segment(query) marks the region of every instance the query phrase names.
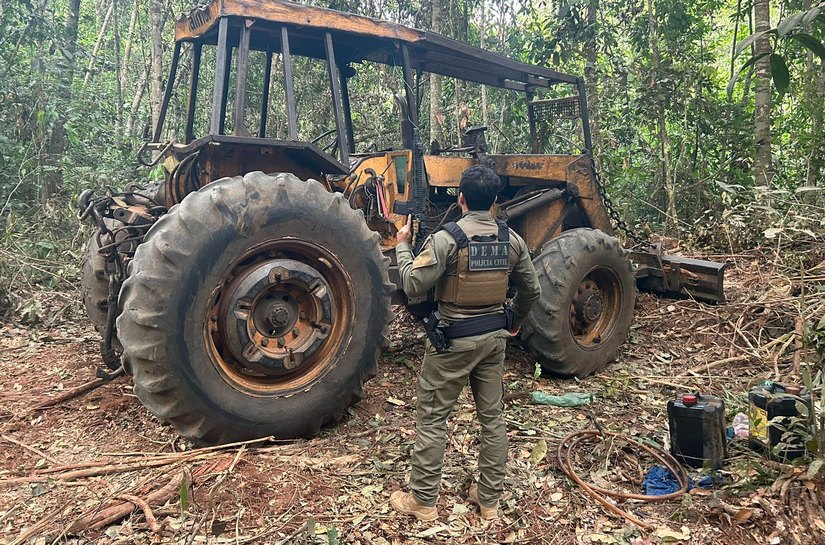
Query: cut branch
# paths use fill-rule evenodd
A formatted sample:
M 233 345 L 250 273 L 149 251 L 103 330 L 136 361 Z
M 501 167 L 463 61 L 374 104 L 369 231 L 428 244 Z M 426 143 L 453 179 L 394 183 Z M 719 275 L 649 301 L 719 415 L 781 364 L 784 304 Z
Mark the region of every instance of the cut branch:
M 122 495 L 117 497 L 125 500 L 100 510 L 94 510 L 83 515 L 69 526 L 68 532 L 75 533 L 89 529 L 98 530 L 129 515 L 139 506 L 143 511 L 151 530 L 155 532 L 160 531 L 160 526 L 157 522 L 149 506 L 150 504 L 163 505 L 178 491 L 186 472 L 181 471 L 165 485 L 151 493 L 143 500 L 132 495 Z
M 91 54 L 84 78 L 83 85 L 86 86 L 89 82 L 93 70 L 96 57 L 99 52 L 103 42 L 109 23 L 114 11 L 115 4 L 114 0 L 110 4 L 100 29 L 96 43 Z

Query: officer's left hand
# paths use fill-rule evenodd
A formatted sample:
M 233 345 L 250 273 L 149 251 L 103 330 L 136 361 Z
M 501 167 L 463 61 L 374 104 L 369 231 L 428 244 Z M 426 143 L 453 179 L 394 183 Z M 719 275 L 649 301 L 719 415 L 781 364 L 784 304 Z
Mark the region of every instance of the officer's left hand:
M 520 332 L 521 326 L 519 326 L 515 328 L 509 331 L 509 332 L 512 337 L 516 337 Z
M 411 243 L 412 239 L 412 219 L 411 215 L 407 217 L 407 223 L 397 232 L 396 237 L 396 242 L 399 243 L 405 242 L 406 243 Z

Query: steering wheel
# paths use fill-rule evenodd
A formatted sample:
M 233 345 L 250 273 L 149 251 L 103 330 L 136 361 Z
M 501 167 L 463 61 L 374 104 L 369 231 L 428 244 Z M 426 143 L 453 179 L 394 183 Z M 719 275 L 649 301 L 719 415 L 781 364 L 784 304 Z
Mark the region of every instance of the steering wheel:
M 318 142 L 331 135 L 335 135 L 335 138 L 327 144 L 325 146 L 321 147 L 322 151 L 327 152 L 334 156 L 337 151 L 339 142 L 337 136 L 337 129 L 333 128 L 326 131 L 320 134 L 314 138 L 310 141 L 313 144 L 318 144 Z

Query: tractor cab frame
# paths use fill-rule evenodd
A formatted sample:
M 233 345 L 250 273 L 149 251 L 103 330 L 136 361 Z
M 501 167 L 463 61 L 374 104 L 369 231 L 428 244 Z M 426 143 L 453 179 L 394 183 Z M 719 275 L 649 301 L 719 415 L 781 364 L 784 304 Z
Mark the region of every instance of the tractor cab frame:
M 291 172 L 300 178 L 322 179 L 334 190 L 354 189 L 368 178 L 365 172 L 385 172 L 385 178 L 392 178 L 393 202 L 407 200 L 406 180 L 413 180 L 413 128 L 419 126 L 422 74 L 431 73 L 521 93 L 526 98 L 530 153 L 487 155 L 483 127 L 467 130 L 462 147 L 447 153 L 433 147 L 423 156 L 428 190 L 440 195 L 458 184 L 462 170 L 480 161 L 495 169 L 506 185 L 499 200 L 502 213 L 525 238 L 532 252 L 563 231 L 578 227 L 596 228 L 613 235 L 611 217 L 616 211 L 604 206 L 604 192 L 593 167 L 591 138 L 584 78 L 524 63 L 433 33 L 366 17 L 282 1 L 254 2 L 215 0 L 180 17 L 176 23 L 176 39 L 165 92 L 152 140 L 139 150 L 139 161 L 149 166 L 163 160 L 167 172 L 166 205 L 177 203 L 188 193 L 216 179 L 252 171 Z M 401 68 L 403 93 L 396 96 L 400 115 L 400 149 L 379 153 L 357 153 L 348 82 L 354 66 L 365 60 Z M 657 245 L 641 244 L 632 251 L 640 289 L 718 302 L 723 300 L 722 265 L 665 255 Z M 299 140 L 293 57 L 307 57 L 325 62 L 335 127 L 309 140 Z M 288 135 L 282 139 L 266 138 L 274 54 L 280 55 Z M 543 154 L 548 125 L 561 118 L 579 120 L 580 154 L 552 155 Z M 245 119 L 250 51 L 264 52 L 266 59 L 257 125 L 248 127 Z M 179 141 L 161 138 L 174 88 L 187 85 L 185 124 Z M 202 54 L 207 47 L 215 47 L 214 80 L 209 104 L 198 103 Z M 189 43 L 193 52 L 188 82 L 177 82 L 182 48 Z M 195 134 L 195 117 L 202 107 L 210 112 L 206 133 Z M 560 98 L 537 99 L 537 93 L 563 85 L 572 90 Z M 392 248 L 394 230 L 385 223 L 380 230 L 384 249 Z M 330 145 L 320 148 L 319 139 L 334 137 Z M 234 101 L 230 105 L 230 85 L 234 83 Z M 401 225 L 399 217 L 390 219 L 397 229 Z M 393 164 L 388 173 L 385 163 Z

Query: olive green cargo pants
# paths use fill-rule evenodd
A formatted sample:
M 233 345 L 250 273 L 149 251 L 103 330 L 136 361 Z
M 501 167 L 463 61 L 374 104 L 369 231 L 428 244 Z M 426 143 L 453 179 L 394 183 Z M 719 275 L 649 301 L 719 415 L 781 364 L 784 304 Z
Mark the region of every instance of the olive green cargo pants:
M 435 506 L 440 484 L 446 440 L 447 420 L 462 390 L 469 379 L 481 428 L 481 436 L 478 463 L 480 474 L 478 485 L 479 501 L 486 506 L 494 505 L 502 493 L 508 454 L 508 442 L 503 414 L 503 387 L 502 376 L 508 332 L 500 330 L 495 332 L 451 340 L 450 353 L 438 354 L 428 341 L 421 371 L 418 376 L 416 437 L 411 463 L 410 487 L 417 501 L 424 506 Z

